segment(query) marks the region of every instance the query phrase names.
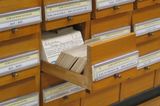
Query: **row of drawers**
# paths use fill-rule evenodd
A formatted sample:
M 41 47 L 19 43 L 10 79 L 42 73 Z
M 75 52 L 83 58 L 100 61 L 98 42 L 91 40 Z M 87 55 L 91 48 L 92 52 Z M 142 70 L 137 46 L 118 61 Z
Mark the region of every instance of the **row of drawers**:
M 48 102 L 49 103 L 44 103 L 42 99 L 41 102 L 42 104 L 43 102 L 43 106 L 53 106 L 51 105 L 58 106 L 63 106 L 61 105 L 70 106 L 107 106 L 116 102 L 123 100 L 127 98 L 135 95 L 144 91 L 160 85 L 159 78 L 159 70 L 155 70 L 155 71 L 145 73 L 145 74 L 139 76 L 132 79 L 129 79 L 123 82 L 119 85 L 119 84 L 114 85 L 102 90 L 96 92 L 91 94 L 86 93 L 83 91 L 70 95 L 68 95 L 64 97 L 63 98 Z M 42 90 L 46 88 L 46 87 L 50 87 L 54 82 L 53 82 L 49 84 L 43 83 L 43 81 L 46 81 L 46 79 L 50 79 L 51 76 L 50 76 L 46 74 L 41 74 L 43 75 L 42 79 Z M 139 85 L 141 86 L 136 86 Z

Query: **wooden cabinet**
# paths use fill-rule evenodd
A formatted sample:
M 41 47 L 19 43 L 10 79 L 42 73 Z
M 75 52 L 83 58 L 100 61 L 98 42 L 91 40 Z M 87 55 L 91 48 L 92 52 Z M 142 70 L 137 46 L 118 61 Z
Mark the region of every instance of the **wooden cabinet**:
M 107 106 L 111 105 L 111 104 L 119 101 L 119 95 L 120 87 L 119 85 L 115 85 L 115 86 L 110 87 L 103 90 L 99 91 L 95 93 L 86 95 L 87 96 L 83 98 L 81 104 L 81 106 Z
M 127 98 L 135 95 L 142 92 L 147 90 L 153 88 L 154 82 L 154 72 L 151 72 L 147 73 L 132 79 L 126 81 L 121 84 L 121 91 L 120 96 L 121 100 L 123 100 Z
M 128 12 L 133 10 L 133 1 L 129 2 L 119 1 L 113 1 L 109 2 L 111 1 L 97 0 L 93 0 L 93 15 L 92 13 L 93 18 L 97 18 L 95 19 L 102 18 L 108 16 L 115 15 L 121 13 Z

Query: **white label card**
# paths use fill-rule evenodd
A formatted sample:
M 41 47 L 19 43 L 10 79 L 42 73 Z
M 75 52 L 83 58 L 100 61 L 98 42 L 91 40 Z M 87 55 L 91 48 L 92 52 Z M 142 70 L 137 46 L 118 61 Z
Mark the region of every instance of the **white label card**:
M 117 73 L 119 73 L 132 68 L 136 67 L 138 62 L 138 51 L 137 51 L 127 54 L 114 58 L 110 60 L 105 61 L 94 65 L 92 67 L 93 81 L 97 81 L 113 75 Z
M 123 36 L 127 34 L 131 33 L 131 27 L 130 26 L 126 26 L 126 27 L 119 28 L 105 32 L 98 34 L 92 36 L 92 39 L 102 40 L 115 38 L 118 37 Z
M 114 6 L 121 5 L 134 2 L 136 0 L 96 0 L 96 8 L 99 10 L 112 7 Z
M 160 50 L 158 51 L 156 51 L 143 56 L 139 57 L 138 66 L 137 64 L 137 69 L 140 69 L 153 64 L 160 62 Z
M 50 5 L 47 5 L 45 8 L 45 17 L 46 21 L 54 20 L 56 19 L 63 18 L 69 16 L 78 15 L 84 13 L 91 12 L 92 10 L 92 5 L 91 0 L 69 0 L 71 1 L 59 3 Z
M 152 32 L 160 30 L 160 18 L 155 18 L 157 19 L 152 19 L 144 22 L 138 23 L 134 25 L 134 32 L 135 32 L 137 36 L 139 36 Z
M 0 15 L 0 31 L 2 31 L 10 29 L 17 27 L 19 27 L 23 26 L 30 25 L 34 24 L 39 23 L 42 21 L 41 16 L 41 8 L 39 7 L 35 7 L 37 8 L 31 8 L 17 11 L 1 14 Z
M 0 106 L 39 106 L 39 94 L 38 93 L 35 93 L 31 94 L 24 96 L 13 99 L 3 102 L 0 103 Z
M 71 95 L 71 94 L 82 91 L 83 89 L 84 91 L 84 88 L 80 88 L 82 87 L 76 85 L 69 82 L 65 82 L 67 83 L 63 83 L 56 86 L 54 86 L 50 88 L 43 90 L 43 101 L 46 103 L 51 101 L 54 100 L 61 98 L 65 96 Z
M 0 59 L 0 76 L 1 76 L 15 72 L 20 71 L 25 69 L 30 68 L 34 66 L 35 66 L 40 63 L 39 58 L 39 52 L 37 51 L 34 51 L 26 53 L 11 57 L 3 59 Z

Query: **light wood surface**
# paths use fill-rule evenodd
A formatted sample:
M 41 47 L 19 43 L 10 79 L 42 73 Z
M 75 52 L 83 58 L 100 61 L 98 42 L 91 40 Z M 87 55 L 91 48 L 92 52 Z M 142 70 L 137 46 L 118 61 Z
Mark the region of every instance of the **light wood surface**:
M 136 0 L 135 5 L 136 8 L 139 9 L 147 7 L 154 5 L 156 5 L 156 0 Z
M 137 106 L 160 106 L 160 96 L 159 96 L 155 98 L 145 102 L 146 103 L 143 103 Z

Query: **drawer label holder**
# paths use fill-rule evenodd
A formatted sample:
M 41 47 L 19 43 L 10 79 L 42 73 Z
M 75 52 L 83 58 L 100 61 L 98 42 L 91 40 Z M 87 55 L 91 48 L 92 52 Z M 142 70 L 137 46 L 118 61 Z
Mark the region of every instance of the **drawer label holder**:
M 0 59 L 0 76 L 2 76 L 16 72 L 29 68 L 33 67 L 40 64 L 39 55 L 38 49 L 37 51 L 28 52 L 23 54 L 18 55 L 11 57 L 6 58 L 4 59 Z
M 111 76 L 113 75 L 124 71 L 135 67 L 137 66 L 139 53 L 138 51 L 135 51 L 115 58 L 99 63 L 92 66 L 92 73 L 93 81 L 98 81 Z
M 74 93 L 79 92 L 85 89 L 81 87 L 76 85 L 69 82 L 65 82 L 65 83 L 60 84 L 56 86 L 51 87 L 43 90 L 43 101 L 46 103 L 60 98 L 70 95 Z
M 0 31 L 3 31 L 19 27 L 30 25 L 36 24 L 41 22 L 42 20 L 41 11 L 41 7 L 34 7 L 36 8 L 32 8 L 21 10 L 15 11 L 7 13 L 4 13 L 0 14 Z
M 6 101 L 0 103 L 0 106 L 39 106 L 39 94 L 37 93 L 33 93 L 28 95 L 27 95 L 13 99 Z
M 64 2 L 53 4 L 52 4 L 45 6 L 45 19 L 46 21 L 50 21 L 53 20 L 67 17 L 81 14 L 91 12 L 92 10 L 92 4 L 91 0 L 69 0 L 71 1 Z
M 153 52 L 140 57 L 139 56 L 138 66 L 137 64 L 137 69 L 140 69 L 153 64 L 160 62 L 160 50 Z

